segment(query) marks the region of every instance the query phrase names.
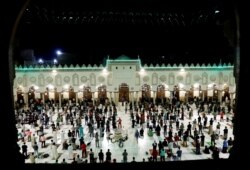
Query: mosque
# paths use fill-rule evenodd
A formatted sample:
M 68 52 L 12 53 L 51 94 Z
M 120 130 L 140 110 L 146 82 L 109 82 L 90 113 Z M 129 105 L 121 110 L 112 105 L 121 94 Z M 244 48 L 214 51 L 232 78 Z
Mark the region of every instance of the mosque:
M 81 153 L 79 135 L 75 137 L 74 149 L 69 150 L 64 146 L 67 142 L 73 145 L 70 136 L 66 134 L 72 131 L 77 134 L 75 127 L 83 126 L 83 139 L 87 144 L 87 152 L 93 152 L 97 163 L 100 149 L 107 153 L 109 149 L 115 161 L 124 163 L 123 153 L 125 148 L 128 154 L 127 161 L 134 161 L 138 162 L 151 161 L 150 154 L 152 155 L 152 144 L 167 141 L 166 150 L 170 148 L 171 152 L 167 157 L 167 161 L 175 161 L 179 146 L 183 152 L 181 160 L 193 160 L 214 159 L 213 149 L 209 153 L 201 152 L 204 148 L 214 146 L 211 139 L 213 134 L 217 135 L 215 147 L 219 149 L 219 158 L 229 158 L 229 150 L 223 151 L 225 141 L 234 139 L 233 128 L 235 89 L 235 79 L 233 75 L 234 66 L 229 64 L 217 65 L 163 65 L 141 65 L 141 59 L 131 59 L 126 56 L 121 56 L 114 60 L 106 59 L 106 65 L 71 66 L 52 65 L 16 66 L 16 76 L 13 89 L 15 103 L 18 134 L 20 149 L 26 144 L 28 155 L 35 153 L 32 143 L 29 139 L 32 133 L 35 141 L 40 144 L 41 132 L 45 139 L 45 146 L 39 145 L 39 151 L 33 160 L 27 158 L 25 163 L 72 163 Z M 192 122 L 195 137 L 204 134 L 203 146 L 197 152 L 194 148 L 199 144 L 191 134 L 186 145 L 182 138 L 185 128 Z M 115 135 L 121 133 L 127 137 L 122 146 L 116 143 Z M 76 162 L 91 162 L 87 156 Z M 202 128 L 195 123 L 202 116 L 201 124 L 205 123 Z M 101 136 L 97 143 L 93 134 Z M 183 131 L 179 131 L 179 122 L 183 127 Z M 100 125 L 100 120 L 104 122 L 102 131 Z M 228 128 L 227 137 L 222 133 Z M 164 124 L 170 130 L 163 131 Z M 52 153 L 53 143 L 55 143 L 56 149 Z M 135 134 L 140 131 L 140 135 L 136 139 Z M 112 119 L 112 128 L 108 125 Z M 199 126 L 199 135 L 195 133 Z M 110 134 L 114 135 L 110 143 Z M 168 146 L 174 141 L 174 146 Z M 159 156 L 155 161 L 161 161 Z M 94 112 L 95 118 L 91 116 Z M 57 128 L 54 127 L 57 121 Z
M 4 57 L 2 63 L 6 63 L 7 69 L 2 66 L 2 88 L 8 95 L 1 98 L 3 113 L 1 118 L 6 123 L 4 132 L 8 133 L 5 141 L 7 150 L 4 162 L 12 161 L 11 165 L 22 165 L 24 169 L 34 169 L 49 166 L 55 168 L 54 164 L 64 164 L 60 169 L 75 168 L 112 168 L 128 167 L 181 169 L 203 167 L 215 168 L 215 163 L 219 163 L 218 169 L 224 169 L 236 163 L 239 164 L 243 157 L 241 148 L 246 146 L 240 136 L 246 125 L 244 112 L 248 109 L 248 105 L 244 103 L 247 89 L 245 79 L 248 75 L 248 67 L 240 50 L 239 20 L 240 16 L 236 3 L 218 1 L 186 2 L 172 1 L 164 2 L 132 0 L 116 1 L 110 0 L 98 2 L 94 0 L 90 2 L 74 1 L 55 0 L 51 1 L 30 1 L 23 0 L 17 3 L 12 0 L 5 4 L 7 20 L 3 20 L 4 30 L 2 52 Z M 37 57 L 44 57 L 48 50 L 54 50 L 56 45 L 67 47 L 69 52 L 81 53 L 80 57 L 75 59 L 74 64 L 69 61 L 47 64 L 43 63 L 31 64 L 23 64 L 22 52 L 28 49 L 34 49 Z M 112 59 L 108 57 L 102 65 L 100 57 L 111 53 Z M 100 152 L 104 153 L 104 164 L 100 156 Z M 163 54 L 166 58 L 162 59 Z
M 192 98 L 196 97 L 208 101 L 217 101 L 221 102 L 227 100 L 233 103 L 235 96 L 235 80 L 233 72 L 234 66 L 230 64 L 210 65 L 200 64 L 182 65 L 159 64 L 141 65 L 141 59 L 131 59 L 126 56 L 121 56 L 116 59 L 111 60 L 107 58 L 105 66 L 90 65 L 84 66 L 74 65 L 35 65 L 15 67 L 16 73 L 16 77 L 14 83 L 13 91 L 15 99 L 18 103 L 23 102 L 27 104 L 32 100 L 40 100 L 44 102 L 48 100 L 54 100 L 60 107 L 63 101 L 78 102 L 84 100 L 103 100 L 107 97 L 111 99 L 117 104 L 123 101 L 128 101 L 137 102 L 146 100 L 151 101 L 156 101 L 160 102 L 175 97 L 181 101 L 187 101 Z

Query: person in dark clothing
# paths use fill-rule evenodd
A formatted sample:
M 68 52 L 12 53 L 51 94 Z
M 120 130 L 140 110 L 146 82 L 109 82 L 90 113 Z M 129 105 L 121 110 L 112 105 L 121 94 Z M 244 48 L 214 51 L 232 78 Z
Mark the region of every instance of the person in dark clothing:
M 103 163 L 104 157 L 104 153 L 103 155 L 102 148 L 98 154 L 99 159 L 100 163 Z
M 202 123 L 201 122 L 201 118 L 199 114 L 198 120 L 198 124 Z
M 107 162 L 111 162 L 111 153 L 109 149 L 108 150 L 106 153 L 106 160 Z
M 68 144 L 66 140 L 63 142 L 63 150 L 67 150 L 68 148 Z
M 176 124 L 176 129 L 179 130 L 179 119 L 177 119 Z
M 82 145 L 84 141 L 83 137 L 82 137 L 79 139 L 80 143 L 80 147 Z
M 132 119 L 132 128 L 134 128 L 136 120 L 134 119 Z
M 208 146 L 206 145 L 204 150 L 202 151 L 206 154 L 210 154 L 210 152 Z
M 24 142 L 22 146 L 22 152 L 25 157 L 27 157 L 27 148 L 28 148 L 25 142 Z
M 135 162 L 135 157 L 133 157 L 133 159 L 131 163 L 135 163 L 136 161 Z
M 77 164 L 77 160 L 76 162 L 75 158 L 74 156 L 72 163 L 73 164 Z
M 167 127 L 166 122 L 163 126 L 164 136 L 166 136 L 167 132 Z
M 159 124 L 158 124 L 155 130 L 156 130 L 157 137 L 158 136 L 160 136 L 160 132 L 161 128 L 160 128 Z
M 197 139 L 196 146 L 195 144 L 196 148 L 196 154 L 200 154 L 200 143 Z
M 94 153 L 91 148 L 89 154 L 90 163 L 94 163 L 95 161 L 94 157 Z
M 164 142 L 163 140 L 162 144 L 164 147 L 168 146 L 168 143 L 166 139 L 164 139 Z
M 189 136 L 191 136 L 191 128 L 192 126 L 190 122 L 189 123 L 187 126 L 187 131 L 189 132 Z
M 153 149 L 154 150 L 156 150 L 157 146 L 157 144 L 155 140 L 153 144 L 152 143 Z
M 144 129 L 142 127 L 140 130 L 140 136 L 143 137 L 144 135 Z
M 228 135 L 228 130 L 226 126 L 224 130 L 223 129 L 224 135 L 224 139 L 227 139 Z
M 231 137 L 230 137 L 228 141 L 228 147 L 231 147 L 233 145 L 233 141 Z
M 214 160 L 218 160 L 219 158 L 219 149 L 216 147 L 214 147 L 213 150 L 212 157 Z
M 203 148 L 205 141 L 205 136 L 202 132 L 201 139 L 201 145 Z

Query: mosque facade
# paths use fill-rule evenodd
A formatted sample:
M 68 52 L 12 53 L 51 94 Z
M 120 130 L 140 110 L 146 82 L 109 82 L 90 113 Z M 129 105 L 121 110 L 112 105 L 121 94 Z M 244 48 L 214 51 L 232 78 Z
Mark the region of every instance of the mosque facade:
M 172 65 L 159 63 L 159 64 L 141 65 L 141 59 L 130 59 L 126 56 L 121 56 L 116 59 L 106 59 L 106 66 L 88 65 L 52 65 L 41 65 L 15 66 L 16 75 L 13 89 L 15 102 L 26 104 L 35 100 L 46 102 L 46 100 L 54 100 L 59 106 L 64 102 L 78 102 L 84 100 L 89 100 L 100 101 L 109 98 L 116 103 L 124 101 L 133 101 L 131 102 L 148 101 L 163 102 L 169 99 L 176 98 L 182 101 L 187 101 L 195 98 L 199 98 L 206 101 L 228 101 L 232 102 L 235 97 L 235 87 L 234 66 L 230 64 L 211 65 L 177 64 Z

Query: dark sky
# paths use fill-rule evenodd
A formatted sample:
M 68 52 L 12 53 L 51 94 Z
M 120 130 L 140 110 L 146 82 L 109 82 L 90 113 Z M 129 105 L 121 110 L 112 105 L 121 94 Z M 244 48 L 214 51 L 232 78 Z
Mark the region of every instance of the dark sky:
M 18 50 L 29 48 L 34 49 L 34 53 L 36 57 L 41 57 L 45 59 L 51 59 L 55 57 L 55 50 L 60 49 L 66 53 L 76 57 L 80 65 L 81 64 L 101 64 L 108 54 L 111 58 L 116 58 L 123 54 L 128 56 L 131 58 L 137 58 L 138 54 L 144 63 L 159 63 L 163 62 L 168 63 L 217 63 L 221 60 L 225 62 L 233 62 L 232 50 L 227 39 L 224 34 L 224 29 L 223 25 L 209 24 L 200 23 L 191 27 L 185 26 L 185 27 L 169 25 L 162 26 L 146 24 L 120 24 L 109 22 L 99 23 L 69 24 L 41 23 L 37 22 L 28 24 L 24 22 L 19 25 L 17 37 Z M 19 59 L 19 55 L 15 56 Z

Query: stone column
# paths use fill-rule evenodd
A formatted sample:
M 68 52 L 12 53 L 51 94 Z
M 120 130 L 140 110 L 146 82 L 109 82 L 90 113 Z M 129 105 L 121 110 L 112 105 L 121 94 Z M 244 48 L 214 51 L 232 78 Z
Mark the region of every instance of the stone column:
M 204 101 L 205 95 L 205 91 L 203 89 L 202 91 L 202 101 Z
M 75 94 L 76 98 L 76 103 L 78 103 L 78 92 L 75 92 L 76 96 Z
M 156 92 L 155 91 L 151 91 L 153 92 L 153 97 L 152 95 L 153 99 L 153 104 L 155 101 L 155 96 Z
M 24 100 L 25 106 L 28 106 L 29 103 L 28 98 L 28 93 L 23 93 L 24 97 Z
M 222 91 L 220 90 L 218 90 L 218 100 L 221 104 L 222 100 Z
M 59 93 L 59 108 L 61 108 L 61 95 L 62 95 L 60 91 Z
M 137 104 L 139 102 L 139 98 L 142 96 L 142 92 L 141 91 L 137 91 Z
M 46 94 L 42 93 L 42 102 L 45 103 L 45 96 L 44 95 Z

